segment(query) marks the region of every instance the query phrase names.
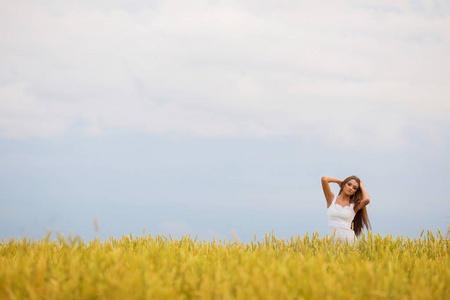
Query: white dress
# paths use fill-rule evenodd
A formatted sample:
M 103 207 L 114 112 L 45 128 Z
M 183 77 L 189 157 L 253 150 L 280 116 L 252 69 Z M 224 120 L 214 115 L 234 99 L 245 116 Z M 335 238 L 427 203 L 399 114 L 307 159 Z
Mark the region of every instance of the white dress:
M 351 224 L 356 214 L 354 211 L 354 203 L 351 203 L 350 206 L 346 206 L 344 207 L 336 203 L 336 197 L 333 198 L 332 204 L 328 207 L 327 211 L 328 223 L 328 233 L 331 237 L 335 232 L 335 242 L 339 237 L 341 241 L 353 242 L 355 238 L 355 233 L 351 228 Z

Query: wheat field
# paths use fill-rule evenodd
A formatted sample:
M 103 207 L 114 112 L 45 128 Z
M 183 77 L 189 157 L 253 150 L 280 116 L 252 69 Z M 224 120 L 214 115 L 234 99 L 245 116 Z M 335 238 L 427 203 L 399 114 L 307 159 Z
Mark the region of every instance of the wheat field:
M 180 239 L 157 235 L 134 236 L 130 234 L 119 239 L 110 238 L 102 242 L 99 238 L 85 242 L 81 239 L 58 235 L 56 239 L 50 240 L 50 233 L 44 238 L 39 240 L 23 239 L 2 241 L 0 249 L 0 299 L 450 299 L 450 240 L 438 230 L 423 232 L 420 238 L 397 237 L 374 235 L 369 232 L 353 244 L 334 242 L 332 237 L 319 237 L 318 232 L 279 240 L 270 232 L 261 239 L 244 244 L 238 241 L 222 240 L 198 241 L 190 236 L 184 236 Z

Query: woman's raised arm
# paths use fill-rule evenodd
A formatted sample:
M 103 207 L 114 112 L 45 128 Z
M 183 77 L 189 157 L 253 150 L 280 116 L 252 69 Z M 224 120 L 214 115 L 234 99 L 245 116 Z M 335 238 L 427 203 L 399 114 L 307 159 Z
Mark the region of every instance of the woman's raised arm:
M 362 180 L 360 183 L 360 188 L 362 193 L 362 197 L 360 201 L 357 203 L 356 204 L 354 208 L 355 212 L 356 212 L 363 208 L 370 203 L 370 197 L 367 191 L 363 182 Z
M 327 202 L 328 206 L 330 206 L 333 200 L 334 196 L 329 185 L 330 182 L 334 182 L 339 184 L 340 186 L 342 182 L 342 180 L 335 178 L 327 176 L 323 176 L 321 179 L 323 191 Z

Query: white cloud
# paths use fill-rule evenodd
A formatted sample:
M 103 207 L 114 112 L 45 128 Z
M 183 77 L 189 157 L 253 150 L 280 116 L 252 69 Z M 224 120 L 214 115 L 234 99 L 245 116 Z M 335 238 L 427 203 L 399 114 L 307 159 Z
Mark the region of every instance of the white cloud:
M 0 23 L 0 136 L 8 138 L 43 137 L 62 134 L 75 122 L 84 121 L 86 134 L 100 134 L 111 129 L 139 130 L 154 133 L 178 132 L 204 136 L 241 136 L 302 135 L 319 138 L 336 147 L 369 147 L 385 151 L 405 147 L 408 142 L 407 132 L 413 128 L 438 141 L 448 127 L 450 63 L 446 58 L 450 50 L 450 10 L 446 2 L 385 2 L 349 1 L 346 6 L 331 0 L 327 4 L 287 2 L 281 5 L 271 1 L 216 2 L 204 1 L 161 1 L 152 7 L 140 7 L 119 1 L 98 5 L 90 3 L 49 2 L 45 5 L 21 1 L 4 4 Z

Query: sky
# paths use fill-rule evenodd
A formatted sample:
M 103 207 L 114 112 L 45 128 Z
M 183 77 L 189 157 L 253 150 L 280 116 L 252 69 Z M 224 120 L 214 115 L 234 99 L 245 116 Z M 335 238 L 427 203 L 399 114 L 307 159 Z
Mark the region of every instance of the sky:
M 85 239 L 115 237 L 126 235 L 163 234 L 178 237 L 188 234 L 207 240 L 223 238 L 232 239 L 231 230 L 243 241 L 259 239 L 271 230 L 279 238 L 308 234 L 318 231 L 322 237 L 327 233 L 326 203 L 320 181 L 321 176 L 344 177 L 356 174 L 363 180 L 372 200 L 367 209 L 374 234 L 419 237 L 422 230 L 445 231 L 450 224 L 450 203 L 448 199 L 450 128 L 450 2 L 445 0 L 427 1 L 223 1 L 219 0 L 167 1 L 20 1 L 1 1 L 0 22 L 0 238 L 41 238 L 49 231 L 81 236 Z M 333 184 L 333 193 L 339 193 L 338 185 Z

